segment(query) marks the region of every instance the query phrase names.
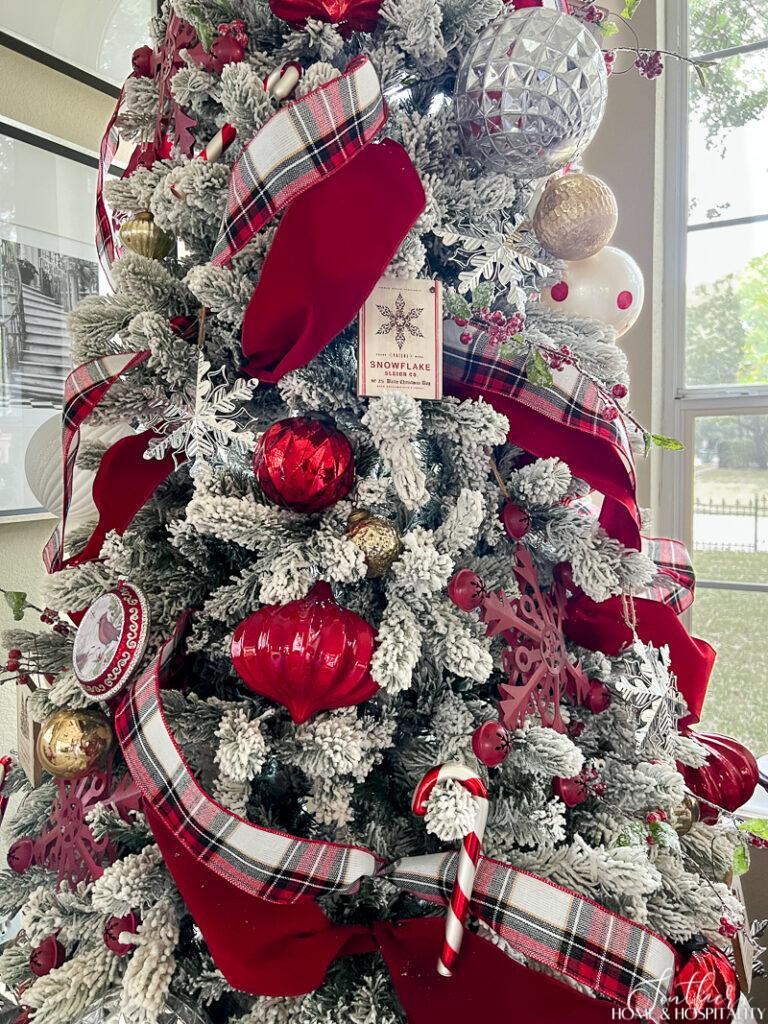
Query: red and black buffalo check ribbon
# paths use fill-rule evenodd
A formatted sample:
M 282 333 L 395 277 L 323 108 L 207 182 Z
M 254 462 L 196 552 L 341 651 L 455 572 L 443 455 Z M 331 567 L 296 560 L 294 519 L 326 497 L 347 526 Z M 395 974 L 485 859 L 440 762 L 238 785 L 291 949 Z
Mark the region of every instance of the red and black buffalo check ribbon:
M 643 550 L 657 566 L 659 574 L 651 587 L 640 596 L 668 605 L 680 616 L 694 601 L 695 591 L 695 574 L 688 551 L 682 542 L 671 538 L 647 538 L 643 537 Z
M 161 704 L 161 687 L 184 638 L 181 624 L 154 660 L 127 692 L 115 716 L 115 730 L 133 780 L 174 843 L 194 858 L 202 887 L 210 871 L 248 896 L 285 905 L 335 892 L 351 891 L 366 876 L 382 876 L 419 899 L 448 906 L 455 879 L 458 852 L 411 857 L 388 865 L 364 847 L 304 839 L 253 824 L 217 804 L 201 787 L 172 736 Z M 675 952 L 662 937 L 577 894 L 498 860 L 480 857 L 470 910 L 517 952 L 584 985 L 597 994 L 631 1008 L 639 1018 L 662 1019 L 675 966 Z M 205 936 L 206 924 L 202 918 L 198 922 Z
M 148 358 L 150 354 L 149 349 L 138 352 L 118 354 L 100 357 L 78 367 L 69 374 L 64 385 L 62 428 L 63 490 L 60 523 L 43 550 L 43 559 L 46 569 L 50 574 L 59 570 L 64 566 L 64 538 L 67 516 L 71 500 L 74 469 L 80 442 L 80 427 L 116 381 L 124 374 Z
M 211 262 L 218 266 L 226 266 L 255 234 L 287 206 L 296 196 L 314 186 L 346 164 L 374 139 L 385 123 L 387 113 L 377 74 L 369 58 L 362 56 L 353 60 L 342 75 L 281 109 L 266 123 L 241 153 L 232 171 L 226 210 L 219 238 L 214 248 Z

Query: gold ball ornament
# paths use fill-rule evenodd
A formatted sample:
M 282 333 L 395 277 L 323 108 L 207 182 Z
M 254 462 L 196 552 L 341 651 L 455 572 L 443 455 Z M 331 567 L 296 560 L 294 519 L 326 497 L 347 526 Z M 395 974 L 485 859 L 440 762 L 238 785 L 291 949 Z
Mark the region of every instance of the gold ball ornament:
M 393 523 L 386 519 L 372 514 L 366 510 L 356 510 L 349 516 L 347 527 L 347 536 L 363 553 L 368 570 L 367 578 L 377 578 L 386 574 L 401 553 L 402 545 L 399 532 Z
M 153 259 L 160 260 L 167 256 L 175 244 L 174 236 L 160 228 L 155 222 L 152 213 L 148 211 L 140 211 L 123 223 L 120 229 L 120 239 L 127 248 L 142 256 Z
M 685 836 L 700 819 L 700 807 L 698 802 L 694 797 L 687 795 L 684 799 L 681 804 L 672 809 L 669 818 L 669 822 L 672 827 L 679 836 Z
M 46 719 L 41 728 L 37 742 L 37 753 L 43 769 L 55 777 L 68 780 L 85 776 L 103 763 L 112 746 L 113 736 L 111 725 L 107 717 L 100 710 L 62 708 Z
M 572 261 L 586 259 L 599 251 L 611 240 L 618 221 L 618 207 L 611 189 L 600 179 L 591 175 L 575 173 L 552 179 L 544 190 L 533 217 L 533 230 L 540 243 L 556 258 Z

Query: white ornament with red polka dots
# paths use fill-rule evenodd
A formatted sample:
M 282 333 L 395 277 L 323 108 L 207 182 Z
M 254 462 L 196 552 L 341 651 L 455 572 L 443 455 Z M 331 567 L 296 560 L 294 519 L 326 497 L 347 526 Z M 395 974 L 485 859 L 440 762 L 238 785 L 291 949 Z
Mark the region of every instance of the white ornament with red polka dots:
M 583 260 L 566 262 L 561 280 L 541 293 L 541 303 L 552 309 L 568 314 L 588 316 L 612 326 L 619 337 L 631 328 L 639 316 L 644 300 L 644 284 L 642 272 L 633 258 L 623 250 L 607 245 L 593 256 Z

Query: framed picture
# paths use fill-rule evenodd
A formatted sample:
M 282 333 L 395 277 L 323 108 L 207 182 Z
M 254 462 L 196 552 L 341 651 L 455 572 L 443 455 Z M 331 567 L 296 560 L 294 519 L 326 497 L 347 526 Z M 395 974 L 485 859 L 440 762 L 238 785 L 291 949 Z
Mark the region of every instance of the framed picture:
M 96 156 L 0 119 L 0 520 L 48 516 L 26 484 L 24 468 L 25 451 L 31 437 L 45 422 L 61 413 L 63 382 L 72 367 L 67 315 L 84 296 L 107 290 L 106 281 L 101 281 L 94 240 L 94 202 L 96 183 Z

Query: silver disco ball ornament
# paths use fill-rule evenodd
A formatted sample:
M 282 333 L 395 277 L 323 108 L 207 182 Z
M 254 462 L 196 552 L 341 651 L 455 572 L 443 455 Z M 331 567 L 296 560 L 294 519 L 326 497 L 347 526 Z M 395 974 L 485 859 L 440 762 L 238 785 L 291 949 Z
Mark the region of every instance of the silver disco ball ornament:
M 120 999 L 120 992 L 112 992 L 88 1008 L 74 1024 L 136 1024 L 137 1018 L 127 1014 L 119 1009 Z M 191 1004 L 169 995 L 165 1006 L 156 1019 L 158 1024 L 210 1024 L 209 1018 L 200 1010 Z
M 515 176 L 533 178 L 552 174 L 580 155 L 592 139 L 602 119 L 607 96 L 607 76 L 603 53 L 590 31 L 574 17 L 545 8 L 509 9 L 483 29 L 465 56 L 456 79 L 455 114 L 467 154 L 481 161 L 489 169 Z

